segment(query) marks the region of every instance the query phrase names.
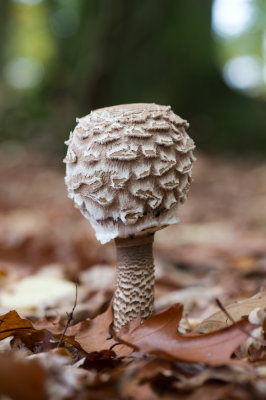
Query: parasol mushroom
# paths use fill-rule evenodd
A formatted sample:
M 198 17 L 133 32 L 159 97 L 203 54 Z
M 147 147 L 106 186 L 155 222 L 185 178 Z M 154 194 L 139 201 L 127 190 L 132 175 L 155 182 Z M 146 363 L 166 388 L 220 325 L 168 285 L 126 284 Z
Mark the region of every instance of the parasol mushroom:
M 188 123 L 173 113 L 170 106 L 162 106 L 154 104 L 127 104 L 94 110 L 88 115 L 77 120 L 78 124 L 67 142 L 68 150 L 64 160 L 66 164 L 66 176 L 65 180 L 69 194 L 81 212 L 90 222 L 96 233 L 97 239 L 103 244 L 115 239 L 117 254 L 117 273 L 116 288 L 113 303 L 114 318 L 113 325 L 116 332 L 128 322 L 140 315 L 141 321 L 150 316 L 153 310 L 154 292 L 154 268 L 152 248 L 154 232 L 178 221 L 176 215 L 178 206 L 186 200 L 191 181 L 191 167 L 195 159 L 193 155 L 194 143 L 187 133 Z

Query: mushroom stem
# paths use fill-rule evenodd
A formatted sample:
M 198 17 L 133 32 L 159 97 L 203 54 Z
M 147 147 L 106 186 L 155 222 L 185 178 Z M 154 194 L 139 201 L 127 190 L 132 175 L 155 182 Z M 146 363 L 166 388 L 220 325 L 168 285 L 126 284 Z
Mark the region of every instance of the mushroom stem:
M 142 322 L 152 314 L 154 298 L 154 267 L 152 245 L 153 247 L 153 234 L 148 236 L 142 236 L 124 239 L 119 238 L 115 240 L 117 252 L 117 269 L 116 288 L 113 303 L 114 318 L 113 325 L 115 331 L 119 331 L 120 328 L 139 315 Z

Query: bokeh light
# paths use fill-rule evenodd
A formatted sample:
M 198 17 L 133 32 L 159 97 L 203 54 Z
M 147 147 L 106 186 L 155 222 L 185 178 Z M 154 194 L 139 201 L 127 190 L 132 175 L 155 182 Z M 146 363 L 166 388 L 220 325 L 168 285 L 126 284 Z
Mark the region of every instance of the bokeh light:
M 213 4 L 212 13 L 212 28 L 215 33 L 220 36 L 225 37 L 235 36 L 239 35 L 249 28 L 252 24 L 254 19 L 254 10 L 252 4 L 252 0 L 214 0 Z
M 262 70 L 260 60 L 254 56 L 248 55 L 249 56 L 236 57 L 229 60 L 225 65 L 223 71 L 223 76 L 227 84 L 231 87 L 242 90 L 251 89 L 261 85 L 262 81 Z
M 5 65 L 4 70 L 4 76 L 8 84 L 12 87 L 19 90 L 32 89 L 40 84 L 44 76 L 45 71 L 42 63 L 38 59 L 29 57 L 22 58 L 17 58 L 10 61 Z
M 261 13 L 262 9 L 262 4 L 255 0 L 214 0 L 212 8 L 212 28 L 216 45 L 216 51 L 217 57 L 222 73 L 223 78 L 225 82 L 230 88 L 238 90 L 247 95 L 252 97 L 257 96 L 266 96 L 266 56 L 265 13 Z

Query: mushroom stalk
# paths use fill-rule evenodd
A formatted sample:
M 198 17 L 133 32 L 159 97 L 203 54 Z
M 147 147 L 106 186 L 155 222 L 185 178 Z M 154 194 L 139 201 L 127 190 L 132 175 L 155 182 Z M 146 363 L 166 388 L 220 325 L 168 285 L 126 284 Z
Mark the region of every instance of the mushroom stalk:
M 120 328 L 139 315 L 142 322 L 152 314 L 154 298 L 154 271 L 153 252 L 152 248 L 153 244 L 153 235 L 142 236 L 124 239 L 119 238 L 115 240 L 117 253 L 117 269 L 116 288 L 113 303 L 114 319 L 113 324 L 115 331 L 119 331 Z

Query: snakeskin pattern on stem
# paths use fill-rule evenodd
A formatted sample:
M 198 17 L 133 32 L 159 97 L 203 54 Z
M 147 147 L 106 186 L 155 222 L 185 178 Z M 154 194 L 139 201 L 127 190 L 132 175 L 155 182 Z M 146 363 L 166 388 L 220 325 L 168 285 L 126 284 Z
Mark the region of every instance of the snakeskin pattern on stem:
M 142 243 L 138 238 L 121 240 L 116 241 L 117 255 L 117 273 L 116 288 L 113 302 L 114 318 L 113 325 L 116 332 L 128 322 L 140 315 L 141 323 L 152 314 L 154 298 L 154 268 L 152 248 L 153 241 L 153 237 L 147 237 Z

